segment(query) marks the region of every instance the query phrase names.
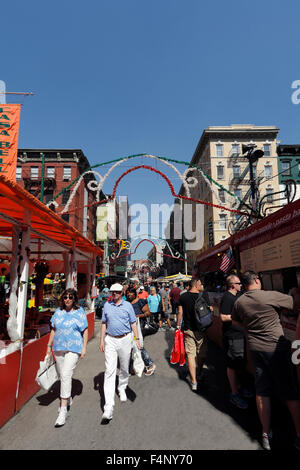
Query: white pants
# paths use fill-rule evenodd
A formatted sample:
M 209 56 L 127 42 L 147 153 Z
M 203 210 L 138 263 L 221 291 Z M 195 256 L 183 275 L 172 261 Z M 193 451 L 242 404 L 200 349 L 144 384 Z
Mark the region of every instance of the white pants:
M 115 386 L 117 367 L 117 362 L 119 357 L 120 370 L 119 375 L 118 391 L 125 390 L 128 384 L 129 378 L 129 364 L 132 346 L 132 334 L 130 333 L 122 338 L 116 338 L 106 335 L 104 342 L 105 344 L 105 367 L 104 388 L 105 402 L 104 411 L 112 410 L 115 402 Z
M 73 373 L 79 358 L 79 354 L 73 352 L 63 351 L 55 351 L 54 354 L 56 362 L 57 371 L 60 377 L 61 385 L 60 393 L 60 397 L 66 399 L 70 397 L 71 395 L 72 379 Z

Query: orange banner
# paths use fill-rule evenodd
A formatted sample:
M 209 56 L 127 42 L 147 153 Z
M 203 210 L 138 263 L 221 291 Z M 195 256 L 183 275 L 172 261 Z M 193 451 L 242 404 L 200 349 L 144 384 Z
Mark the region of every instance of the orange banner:
M 18 146 L 19 127 L 20 119 L 20 112 L 21 104 L 0 104 L 0 175 L 3 174 L 12 181 L 16 181 L 17 154 Z

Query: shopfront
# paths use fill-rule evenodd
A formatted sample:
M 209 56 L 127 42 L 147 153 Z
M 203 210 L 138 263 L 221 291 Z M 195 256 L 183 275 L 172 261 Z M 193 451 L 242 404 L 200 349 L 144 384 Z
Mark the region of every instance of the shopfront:
M 103 251 L 17 184 L 0 175 L 0 253 L 1 263 L 0 268 L 1 282 L 4 286 L 1 291 L 0 310 L 0 427 L 22 407 L 39 388 L 35 382 L 35 377 L 40 361 L 44 358 L 50 329 L 50 319 L 56 308 L 56 301 L 62 289 L 71 287 L 77 289 L 80 300 L 85 309 L 88 321 L 89 340 L 94 334 L 95 309 L 91 293 L 95 285 L 95 277 L 96 257 L 102 255 Z

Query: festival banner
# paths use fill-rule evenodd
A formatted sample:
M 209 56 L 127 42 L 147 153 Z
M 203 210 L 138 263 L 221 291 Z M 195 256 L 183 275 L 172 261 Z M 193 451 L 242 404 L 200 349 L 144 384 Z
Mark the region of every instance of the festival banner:
M 8 178 L 13 181 L 16 181 L 17 153 L 18 147 L 19 126 L 20 118 L 20 112 L 21 104 L 0 104 L 0 175 L 4 174 Z

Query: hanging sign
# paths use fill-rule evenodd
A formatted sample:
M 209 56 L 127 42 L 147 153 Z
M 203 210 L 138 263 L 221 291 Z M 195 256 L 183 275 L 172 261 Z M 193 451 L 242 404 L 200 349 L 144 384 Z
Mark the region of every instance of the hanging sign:
M 2 174 L 11 180 L 16 182 L 17 153 L 18 147 L 19 126 L 20 118 L 20 104 L 0 104 L 0 175 Z

